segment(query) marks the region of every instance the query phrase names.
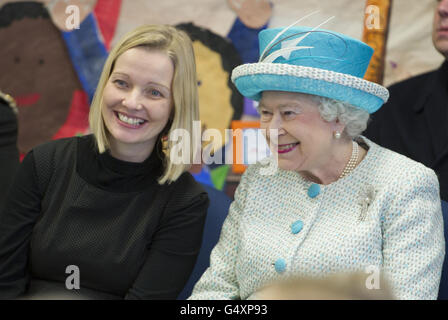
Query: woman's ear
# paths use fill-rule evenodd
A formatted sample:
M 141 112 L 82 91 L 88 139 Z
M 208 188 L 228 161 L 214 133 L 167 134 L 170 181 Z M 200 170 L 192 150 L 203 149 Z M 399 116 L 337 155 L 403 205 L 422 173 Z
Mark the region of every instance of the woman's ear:
M 345 124 L 344 124 L 338 119 L 337 119 L 330 122 L 331 126 L 332 133 L 333 135 L 337 132 L 339 132 L 341 135 L 344 132 L 345 128 Z

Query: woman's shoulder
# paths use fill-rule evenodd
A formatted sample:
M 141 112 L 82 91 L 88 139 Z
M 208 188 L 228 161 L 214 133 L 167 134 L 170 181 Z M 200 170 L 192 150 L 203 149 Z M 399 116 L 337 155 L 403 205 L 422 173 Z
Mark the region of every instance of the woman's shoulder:
M 202 194 L 206 194 L 206 192 L 202 185 L 194 179 L 194 178 L 189 172 L 185 172 L 180 175 L 177 179 L 169 184 L 164 185 L 168 190 L 166 191 L 170 192 L 172 197 L 180 198 L 193 198 L 198 196 Z
M 32 149 L 34 157 L 36 162 L 43 163 L 53 163 L 55 164 L 60 163 L 64 160 L 75 160 L 75 155 L 77 152 L 77 145 L 91 145 L 93 141 L 92 135 L 88 135 L 84 136 L 80 136 L 64 138 L 49 141 L 37 146 Z
M 190 212 L 189 210 L 185 211 L 185 208 L 198 207 L 208 208 L 209 200 L 208 194 L 200 183 L 196 181 L 192 175 L 188 172 L 184 172 L 179 178 L 169 184 L 165 184 L 159 187 L 163 188 L 162 193 L 166 195 L 167 207 L 167 212 Z M 207 211 L 206 210 L 194 210 L 195 214 L 197 214 L 205 216 Z
M 60 151 L 67 151 L 67 149 L 74 148 L 78 142 L 91 142 L 92 138 L 92 135 L 88 135 L 84 136 L 79 136 L 63 138 L 55 140 L 48 141 L 33 148 L 34 153 L 39 152 L 43 152 L 47 153 L 50 152 L 52 153 Z
M 434 171 L 423 164 L 396 152 L 383 147 L 364 137 L 361 137 L 369 147 L 368 158 L 368 167 L 375 176 L 386 180 L 401 179 L 401 181 L 408 181 L 417 178 L 427 178 L 432 179 L 437 176 Z

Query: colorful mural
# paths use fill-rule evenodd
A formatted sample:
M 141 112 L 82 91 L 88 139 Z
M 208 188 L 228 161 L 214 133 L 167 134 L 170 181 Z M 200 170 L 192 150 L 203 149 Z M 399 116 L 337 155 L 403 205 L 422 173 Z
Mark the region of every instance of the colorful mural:
M 19 108 L 19 148 L 23 155 L 36 145 L 49 140 L 88 132 L 87 114 L 89 106 L 107 53 L 117 40 L 127 32 L 142 24 L 166 24 L 177 25 L 187 31 L 193 39 L 197 58 L 202 128 L 216 128 L 222 132 L 229 127 L 231 120 L 257 120 L 257 115 L 254 102 L 240 97 L 230 80 L 231 69 L 238 64 L 258 61 L 258 32 L 264 28 L 288 25 L 308 13 L 318 10 L 316 14 L 302 22 L 312 27 L 332 16 L 336 17 L 323 27 L 361 39 L 366 21 L 366 1 L 338 0 L 324 0 L 317 2 L 313 0 L 193 0 L 183 3 L 176 0 L 169 0 L 156 2 L 147 0 L 65 0 L 17 1 L 1 0 L 0 5 L 0 36 L 4 44 L 0 49 L 0 67 L 3 72 L 0 78 L 0 89 L 16 98 Z M 383 83 L 387 85 L 416 74 L 436 68 L 443 59 L 433 48 L 430 36 L 433 11 L 437 2 L 430 0 L 391 0 L 388 40 L 382 43 Z M 222 187 L 227 169 L 212 167 L 197 173 L 207 177 L 209 184 Z M 212 147 L 216 151 L 224 146 L 216 142 Z M 369 2 L 381 4 L 381 0 Z

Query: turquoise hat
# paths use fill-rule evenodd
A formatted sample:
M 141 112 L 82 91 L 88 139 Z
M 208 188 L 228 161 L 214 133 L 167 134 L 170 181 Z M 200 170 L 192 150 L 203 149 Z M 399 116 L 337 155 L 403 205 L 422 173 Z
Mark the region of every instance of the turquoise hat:
M 266 29 L 259 33 L 260 53 L 259 62 L 241 65 L 235 68 L 232 73 L 232 80 L 242 95 L 259 102 L 261 93 L 268 90 L 298 92 L 321 96 L 345 102 L 372 113 L 376 111 L 388 100 L 389 94 L 388 90 L 380 85 L 363 79 L 373 53 L 373 48 L 358 40 L 332 31 L 299 26 L 295 27 Z

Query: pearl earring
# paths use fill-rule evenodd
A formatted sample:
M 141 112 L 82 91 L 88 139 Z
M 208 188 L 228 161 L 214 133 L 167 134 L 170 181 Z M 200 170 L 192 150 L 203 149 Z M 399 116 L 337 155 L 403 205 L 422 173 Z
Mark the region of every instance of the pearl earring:
M 335 133 L 334 131 L 334 135 L 333 133 L 335 139 L 340 139 L 341 137 L 341 133 L 337 131 Z

